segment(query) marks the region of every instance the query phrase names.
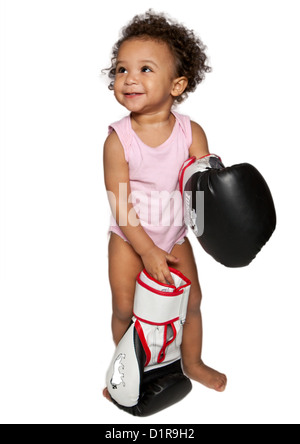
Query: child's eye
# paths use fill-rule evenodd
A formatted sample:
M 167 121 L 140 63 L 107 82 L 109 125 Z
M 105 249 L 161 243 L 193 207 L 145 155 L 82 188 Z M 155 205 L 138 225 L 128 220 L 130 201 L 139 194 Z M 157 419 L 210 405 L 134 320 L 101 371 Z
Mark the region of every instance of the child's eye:
M 123 67 L 119 67 L 117 71 L 119 73 L 125 73 L 128 71 Z
M 145 66 L 142 68 L 142 72 L 147 72 L 145 73 L 152 72 L 151 68 L 147 67 L 149 66 Z

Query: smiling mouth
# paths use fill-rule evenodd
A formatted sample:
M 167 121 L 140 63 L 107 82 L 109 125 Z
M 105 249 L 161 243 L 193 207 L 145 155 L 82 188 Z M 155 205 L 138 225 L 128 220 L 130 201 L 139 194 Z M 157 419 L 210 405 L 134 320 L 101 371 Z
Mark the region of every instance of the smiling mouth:
M 143 93 L 125 93 L 124 95 L 129 98 L 136 97 L 143 95 Z

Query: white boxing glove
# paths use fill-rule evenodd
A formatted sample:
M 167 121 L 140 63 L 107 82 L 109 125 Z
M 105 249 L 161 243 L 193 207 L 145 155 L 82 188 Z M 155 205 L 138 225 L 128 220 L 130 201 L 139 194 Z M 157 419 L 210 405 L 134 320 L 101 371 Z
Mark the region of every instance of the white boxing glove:
M 180 364 L 181 356 L 180 348 L 182 340 L 182 333 L 185 320 L 191 283 L 184 275 L 177 270 L 170 268 L 175 285 L 165 285 L 155 280 L 144 270 L 137 278 L 132 322 L 118 345 L 107 373 L 107 388 L 114 403 L 124 410 L 135 415 L 146 416 L 167 407 L 183 398 L 191 389 L 191 384 L 188 378 L 183 375 Z M 159 384 L 160 390 L 156 389 Z

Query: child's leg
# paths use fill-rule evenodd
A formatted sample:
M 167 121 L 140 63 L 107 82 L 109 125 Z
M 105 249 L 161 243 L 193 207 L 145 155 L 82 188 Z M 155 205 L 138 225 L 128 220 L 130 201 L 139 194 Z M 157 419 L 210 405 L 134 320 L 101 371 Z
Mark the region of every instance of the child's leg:
M 201 359 L 202 351 L 202 321 L 200 307 L 202 295 L 198 277 L 197 269 L 192 249 L 187 237 L 182 245 L 175 245 L 171 253 L 175 256 L 179 258 L 179 263 L 172 267 L 179 269 L 183 274 L 189 278 L 192 284 L 190 294 L 186 320 L 183 331 L 182 354 L 183 368 L 186 375 L 208 387 L 220 391 L 225 391 L 227 380 L 225 375 L 218 372 L 205 365 Z
M 114 341 L 117 346 L 126 331 L 130 323 L 133 313 L 133 301 L 135 292 L 136 278 L 139 272 L 143 270 L 143 264 L 140 258 L 129 244 L 116 234 L 112 233 L 109 242 L 109 277 L 112 294 L 112 305 L 113 309 L 112 320 L 112 332 Z M 103 396 L 110 400 L 112 400 L 106 387 L 103 391 Z
M 125 242 L 122 238 L 112 232 L 109 244 L 109 277 L 112 293 L 112 306 L 113 310 L 112 319 L 112 330 L 114 342 L 117 345 L 129 326 L 133 313 L 133 301 L 135 292 L 136 280 L 138 273 L 144 269 L 141 259 L 134 250 L 129 243 Z

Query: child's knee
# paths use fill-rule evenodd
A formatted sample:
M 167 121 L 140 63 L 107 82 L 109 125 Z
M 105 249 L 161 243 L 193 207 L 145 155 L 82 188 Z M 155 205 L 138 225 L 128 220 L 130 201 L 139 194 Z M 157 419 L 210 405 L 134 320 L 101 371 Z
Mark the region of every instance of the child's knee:
M 187 314 L 192 314 L 190 315 L 197 314 L 200 312 L 200 308 L 202 299 L 202 295 L 200 287 L 192 287 L 190 293 L 188 305 L 187 310 Z
M 131 296 L 131 298 L 125 293 L 123 294 L 119 294 L 117 298 L 114 298 L 113 307 L 113 316 L 117 319 L 122 322 L 130 321 L 133 315 L 133 301 Z

